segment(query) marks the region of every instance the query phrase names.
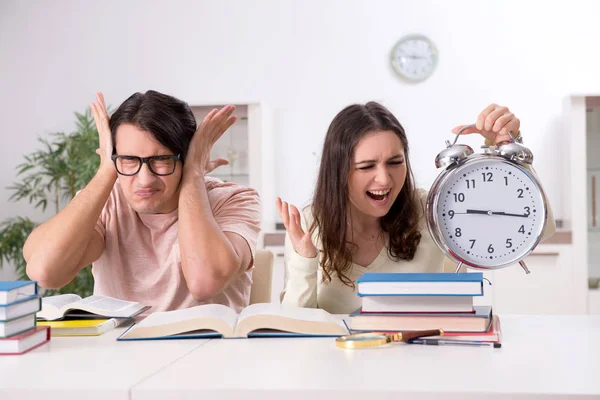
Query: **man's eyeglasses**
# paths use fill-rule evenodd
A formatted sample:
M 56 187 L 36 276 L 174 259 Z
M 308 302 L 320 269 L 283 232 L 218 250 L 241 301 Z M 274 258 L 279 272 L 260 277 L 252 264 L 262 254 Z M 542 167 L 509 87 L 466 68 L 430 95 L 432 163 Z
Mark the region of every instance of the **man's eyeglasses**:
M 149 170 L 154 174 L 160 176 L 165 176 L 173 174 L 175 172 L 177 160 L 179 160 L 181 155 L 177 154 L 178 155 L 162 155 L 147 157 L 141 157 L 125 155 L 112 155 L 111 157 L 119 174 L 127 176 L 131 176 L 135 175 L 140 171 L 143 164 L 147 164 Z

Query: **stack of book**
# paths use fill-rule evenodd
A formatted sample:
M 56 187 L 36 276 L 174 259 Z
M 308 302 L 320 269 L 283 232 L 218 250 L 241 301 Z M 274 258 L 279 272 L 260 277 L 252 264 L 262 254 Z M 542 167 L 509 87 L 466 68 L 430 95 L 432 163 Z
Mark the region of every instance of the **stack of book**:
M 42 298 L 42 310 L 37 314 L 38 325 L 52 327 L 52 336 L 97 336 L 123 325 L 133 322 L 132 318 L 141 314 L 150 308 L 137 302 L 131 302 L 105 296 L 95 295 L 83 298 L 75 294 L 63 294 Z
M 41 326 L 36 326 L 36 314 L 41 308 L 41 300 L 38 294 L 38 289 L 37 282 L 31 281 L 0 281 L 0 355 L 14 355 L 23 354 L 50 341 L 50 328 Z
M 432 340 L 490 342 L 499 344 L 501 340 L 500 320 L 492 311 L 492 306 L 474 305 L 474 297 L 483 295 L 483 273 L 366 273 L 357 280 L 358 294 L 362 300 L 362 307 L 350 315 L 351 330 L 355 332 L 366 331 L 404 331 L 438 329 L 444 330 L 444 337 L 427 338 Z

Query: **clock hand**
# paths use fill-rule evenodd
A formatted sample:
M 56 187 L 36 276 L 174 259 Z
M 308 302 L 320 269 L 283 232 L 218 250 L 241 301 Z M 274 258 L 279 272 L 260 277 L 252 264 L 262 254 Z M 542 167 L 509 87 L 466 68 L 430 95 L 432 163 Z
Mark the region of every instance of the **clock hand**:
M 468 214 L 479 214 L 492 215 L 492 213 L 491 211 L 481 210 L 467 209 L 466 212 Z
M 406 55 L 400 55 L 401 58 L 418 59 L 424 59 L 426 58 L 422 56 Z
M 527 218 L 528 216 L 529 215 L 522 214 L 518 214 L 502 212 L 498 212 L 483 210 L 467 209 L 465 214 L 478 214 L 491 215 L 495 215 L 510 216 Z
M 508 213 L 502 212 L 492 212 L 493 215 L 498 215 L 509 216 L 520 217 L 527 218 L 528 216 L 529 215 L 521 214 Z

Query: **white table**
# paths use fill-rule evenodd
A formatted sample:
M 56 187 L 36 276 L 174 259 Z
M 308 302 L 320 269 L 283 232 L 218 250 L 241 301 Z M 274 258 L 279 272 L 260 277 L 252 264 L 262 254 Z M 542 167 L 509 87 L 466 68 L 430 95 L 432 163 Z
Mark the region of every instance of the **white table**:
M 118 328 L 98 337 L 52 337 L 49 343 L 20 356 L 0 356 L 0 399 L 5 400 L 19 399 L 52 400 L 56 399 L 65 400 L 97 399 L 124 400 L 130 398 L 130 389 L 136 384 L 206 343 L 209 340 L 185 340 L 118 342 L 115 340 L 126 328 Z
M 306 339 L 289 339 L 213 340 L 134 387 L 131 392 L 133 400 L 168 399 L 242 399 L 246 400 L 297 399 L 361 400 L 370 399 L 520 399 L 524 398 L 547 399 L 600 398 L 600 317 L 580 316 L 540 316 L 500 317 L 505 337 L 503 347 L 499 349 L 484 347 L 431 346 L 395 344 L 383 348 L 352 350 L 337 349 L 332 338 Z
M 344 350 L 336 348 L 332 338 L 195 340 L 116 342 L 122 328 L 97 337 L 52 338 L 51 343 L 22 356 L 0 357 L 0 399 L 151 399 L 282 399 L 378 399 L 521 399 L 526 398 L 545 399 L 600 398 L 600 316 L 500 316 L 505 337 L 502 349 L 395 344 L 376 349 Z

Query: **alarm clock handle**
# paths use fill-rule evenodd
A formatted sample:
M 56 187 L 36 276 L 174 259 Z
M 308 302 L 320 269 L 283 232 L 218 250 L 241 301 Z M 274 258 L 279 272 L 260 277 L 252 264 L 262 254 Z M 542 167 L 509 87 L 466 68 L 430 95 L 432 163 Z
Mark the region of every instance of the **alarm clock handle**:
M 466 125 L 461 128 L 457 133 L 455 136 L 454 142 L 450 145 L 446 147 L 449 147 L 455 145 L 458 139 L 458 138 L 463 131 L 470 128 L 476 127 L 476 125 L 474 124 L 469 124 L 471 125 Z

